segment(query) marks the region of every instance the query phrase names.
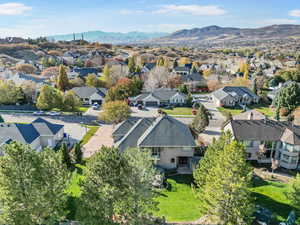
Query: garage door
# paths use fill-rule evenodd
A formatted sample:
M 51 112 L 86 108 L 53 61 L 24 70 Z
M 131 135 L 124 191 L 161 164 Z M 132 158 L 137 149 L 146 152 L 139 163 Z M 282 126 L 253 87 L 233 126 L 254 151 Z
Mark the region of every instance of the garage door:
M 158 103 L 155 101 L 148 101 L 150 102 L 146 102 L 146 107 L 158 107 Z
M 100 105 L 102 104 L 102 100 L 92 100 L 92 104 L 97 103 Z

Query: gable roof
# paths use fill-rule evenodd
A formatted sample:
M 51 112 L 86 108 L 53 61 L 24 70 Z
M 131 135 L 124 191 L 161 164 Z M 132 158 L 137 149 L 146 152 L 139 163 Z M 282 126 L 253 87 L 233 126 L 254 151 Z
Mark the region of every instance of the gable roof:
M 145 68 L 150 71 L 151 70 L 155 67 L 156 67 L 156 63 L 145 63 L 144 68 Z
M 252 92 L 249 88 L 240 86 L 226 86 L 217 90 L 212 93 L 215 97 L 221 100 L 229 95 L 234 98 L 237 96 L 241 97 L 248 96 L 251 98 L 259 98 L 257 95 Z
M 97 68 L 94 68 L 87 67 L 83 68 L 74 68 L 73 71 L 79 73 L 79 76 L 84 77 L 88 75 L 89 74 L 97 74 L 99 72 Z
M 85 86 L 86 87 L 76 87 L 71 90 L 80 98 L 90 98 L 93 94 L 98 93 L 100 96 L 105 97 L 107 90 L 108 89 L 102 88 L 89 87 Z
M 150 95 L 151 95 L 155 98 L 156 98 L 161 101 L 167 101 L 171 99 L 172 97 L 178 93 L 183 96 L 186 96 L 183 94 L 178 92 L 177 90 L 165 88 L 158 88 L 160 89 L 156 89 L 152 92 L 145 92 L 139 95 L 132 99 L 136 101 L 141 101 L 148 97 Z
M 25 144 L 30 144 L 39 137 L 44 135 L 48 135 L 49 136 L 57 134 L 64 126 L 63 125 L 53 124 L 41 118 L 38 118 L 30 124 L 3 124 L 5 123 L 0 124 L 0 143 L 7 142 L 7 140 L 10 140 L 19 142 Z
M 300 127 L 292 124 L 291 122 L 287 122 L 270 120 L 264 119 L 266 120 L 234 120 L 230 121 L 234 135 L 237 140 L 268 141 L 282 141 L 287 143 L 292 144 L 300 145 Z

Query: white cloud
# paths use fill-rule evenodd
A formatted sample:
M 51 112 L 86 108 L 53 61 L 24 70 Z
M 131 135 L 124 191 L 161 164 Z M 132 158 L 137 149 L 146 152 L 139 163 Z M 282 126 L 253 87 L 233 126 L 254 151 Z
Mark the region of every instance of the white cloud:
M 289 11 L 289 15 L 295 17 L 300 17 L 300 10 L 298 9 L 293 10 Z
M 298 22 L 297 20 L 291 19 L 279 18 L 275 18 L 277 19 L 269 19 L 262 21 L 264 25 L 265 24 L 269 25 L 278 24 L 294 24 Z
M 124 10 L 120 10 L 120 14 L 124 15 L 128 15 L 141 14 L 145 12 L 142 10 L 132 10 L 122 9 Z
M 9 2 L 11 3 L 8 3 L 0 4 L 0 15 L 20 15 L 26 12 L 26 11 L 30 11 L 32 8 L 21 3 Z
M 177 13 L 181 13 L 194 15 L 203 16 L 210 16 L 223 15 L 227 13 L 225 10 L 218 6 L 212 5 L 164 5 L 159 9 L 153 12 L 158 14 Z

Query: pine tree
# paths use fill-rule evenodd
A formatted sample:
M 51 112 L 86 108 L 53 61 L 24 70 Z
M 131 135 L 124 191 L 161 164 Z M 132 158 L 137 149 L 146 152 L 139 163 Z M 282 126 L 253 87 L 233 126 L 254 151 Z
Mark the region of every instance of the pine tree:
M 80 143 L 77 143 L 75 146 L 75 157 L 76 163 L 80 164 L 82 163 L 83 155 L 83 154 Z
M 64 66 L 62 65 L 60 65 L 59 68 L 59 75 L 57 79 L 57 88 L 62 91 L 66 91 L 69 86 L 69 80 Z
M 208 151 L 212 151 L 208 155 L 204 157 L 204 160 L 196 171 L 194 175 L 197 185 L 200 189 L 198 193 L 199 200 L 201 201 L 201 212 L 206 215 L 208 215 L 213 222 L 217 224 L 228 225 L 244 225 L 251 224 L 253 220 L 252 215 L 254 211 L 254 207 L 249 189 L 251 181 L 252 175 L 250 166 L 246 163 L 246 155 L 244 145 L 232 139 L 227 133 L 226 135 L 221 141 L 214 142 Z
M 253 94 L 254 92 L 257 96 L 257 86 L 256 79 L 254 79 L 253 82 Z
M 129 71 L 130 73 L 134 73 L 136 69 L 136 67 L 135 62 L 133 57 L 129 57 L 131 58 L 128 58 L 128 65 Z
M 64 143 L 63 143 L 60 149 L 62 156 L 62 163 L 64 163 L 69 169 L 72 168 L 72 162 L 71 158 L 67 145 Z
M 207 109 L 201 104 L 193 121 L 191 125 L 194 130 L 198 133 L 202 133 L 209 124 L 209 113 Z
M 294 178 L 291 182 L 291 188 L 288 194 L 293 204 L 296 208 L 300 209 L 300 174 L 297 174 L 296 178 Z

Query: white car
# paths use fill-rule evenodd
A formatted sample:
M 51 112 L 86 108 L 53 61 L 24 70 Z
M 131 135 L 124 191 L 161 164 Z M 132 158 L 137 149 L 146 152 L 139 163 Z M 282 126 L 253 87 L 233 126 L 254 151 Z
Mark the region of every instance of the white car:
M 33 115 L 44 115 L 46 113 L 43 111 L 37 111 L 33 112 Z
M 62 114 L 59 112 L 53 111 L 49 111 L 51 112 L 47 112 L 47 115 L 54 116 L 58 116 Z

